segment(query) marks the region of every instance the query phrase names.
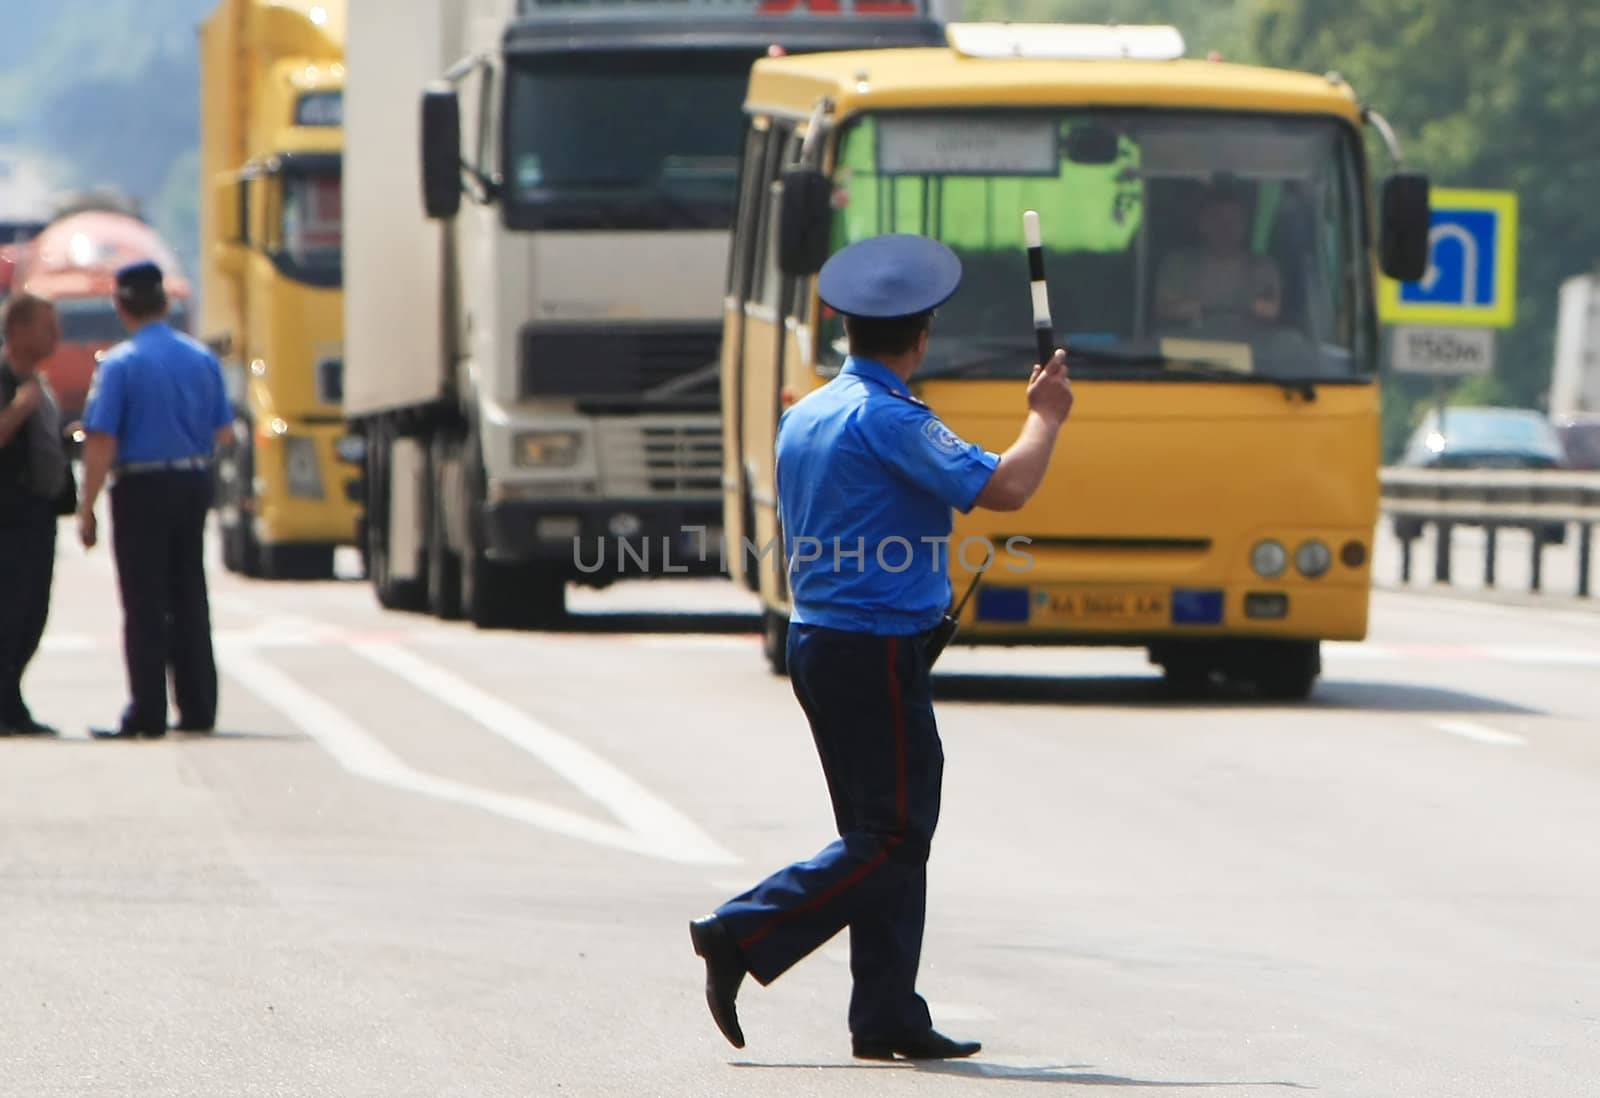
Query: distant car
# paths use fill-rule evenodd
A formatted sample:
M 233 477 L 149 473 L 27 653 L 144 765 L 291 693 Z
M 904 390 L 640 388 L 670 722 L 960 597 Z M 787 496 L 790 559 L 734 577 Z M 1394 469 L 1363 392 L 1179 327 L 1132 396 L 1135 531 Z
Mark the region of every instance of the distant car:
M 1445 410 L 1442 429 L 1437 408 L 1430 410 L 1413 434 L 1398 465 L 1403 467 L 1447 469 L 1557 469 L 1569 467 L 1566 452 L 1554 425 L 1544 416 L 1532 410 L 1497 407 L 1452 407 Z M 1406 541 L 1420 535 L 1423 524 L 1419 519 L 1397 518 L 1395 525 L 1396 535 Z M 1542 541 L 1558 544 L 1566 540 L 1565 524 L 1550 524 L 1538 529 Z
M 1462 407 L 1445 409 L 1442 431 L 1437 409 L 1430 410 L 1411 438 L 1400 464 L 1413 467 L 1482 469 L 1495 468 L 1551 469 L 1567 466 L 1561 439 L 1552 423 L 1537 411 L 1496 407 Z
M 1600 413 L 1579 413 L 1553 418 L 1553 425 L 1562 445 L 1569 468 L 1581 470 L 1600 471 Z

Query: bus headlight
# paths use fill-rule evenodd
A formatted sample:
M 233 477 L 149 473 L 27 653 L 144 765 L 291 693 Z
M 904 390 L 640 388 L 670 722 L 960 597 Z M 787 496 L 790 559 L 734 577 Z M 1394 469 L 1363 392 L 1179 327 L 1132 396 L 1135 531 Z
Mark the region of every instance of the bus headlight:
M 308 499 L 321 499 L 324 493 L 315 440 L 307 437 L 287 436 L 283 438 L 286 478 L 289 494 L 294 497 Z
M 1275 540 L 1268 539 L 1257 543 L 1251 552 L 1251 565 L 1257 574 L 1267 578 L 1275 578 L 1283 573 L 1288 563 L 1288 554 L 1283 545 Z
M 529 431 L 520 433 L 515 438 L 515 457 L 517 464 L 524 466 L 571 466 L 577 463 L 580 445 L 580 436 L 574 431 Z
M 1309 578 L 1316 578 L 1322 576 L 1330 569 L 1332 562 L 1332 552 L 1326 544 L 1319 540 L 1311 540 L 1300 545 L 1295 554 L 1295 565 L 1299 572 Z

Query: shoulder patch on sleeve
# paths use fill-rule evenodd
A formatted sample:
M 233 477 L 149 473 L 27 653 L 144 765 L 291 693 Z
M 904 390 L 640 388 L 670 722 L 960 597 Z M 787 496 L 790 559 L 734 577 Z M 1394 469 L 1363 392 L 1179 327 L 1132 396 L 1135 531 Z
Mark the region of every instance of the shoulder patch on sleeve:
M 923 426 L 923 434 L 934 447 L 944 453 L 955 454 L 962 452 L 966 445 L 948 427 L 935 417 L 930 417 Z

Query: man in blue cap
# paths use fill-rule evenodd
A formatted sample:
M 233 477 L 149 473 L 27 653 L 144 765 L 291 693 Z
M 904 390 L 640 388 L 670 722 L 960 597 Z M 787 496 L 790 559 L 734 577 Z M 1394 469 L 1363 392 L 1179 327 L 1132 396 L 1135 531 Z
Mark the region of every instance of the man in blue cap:
M 953 1040 L 935 1031 L 927 1005 L 915 989 L 925 921 L 926 865 L 940 807 L 943 755 L 933 712 L 926 643 L 950 606 L 950 581 L 937 549 L 952 531 L 952 509 L 1018 510 L 1038 488 L 1073 400 L 1062 351 L 1032 371 L 1024 425 L 1014 445 L 1001 456 L 959 439 L 907 387 L 926 354 L 933 311 L 957 292 L 962 265 L 948 247 L 924 237 L 894 234 L 859 241 L 834 255 L 819 273 L 819 298 L 844 316 L 850 353 L 839 375 L 783 413 L 777 441 L 779 511 L 790 553 L 793 602 L 786 652 L 794 691 L 810 724 L 830 794 L 839 838 L 811 859 L 788 866 L 690 925 L 694 951 L 705 959 L 707 1004 L 720 1031 L 736 1048 L 745 1045 L 734 1001 L 746 973 L 765 986 L 847 926 L 850 930 L 853 989 L 848 1018 L 854 1056 L 864 1059 L 941 1059 L 974 1055 L 981 1045 Z M 819 555 L 794 551 L 800 543 L 834 548 Z
M 232 441 L 232 414 L 219 361 L 207 348 L 165 323 L 168 303 L 159 266 L 143 261 L 117 271 L 115 307 L 131 337 L 108 352 L 98 366 L 84 416 L 84 484 L 78 514 L 81 541 L 87 549 L 97 544 L 96 501 L 109 473 L 116 472 L 111 495 L 114 552 L 124 615 L 124 651 L 131 698 L 117 728 L 92 730 L 97 737 L 162 737 L 167 729 L 167 672 L 171 669 L 181 731 L 212 731 L 215 722 L 218 693 L 203 556 L 203 538 L 211 491 L 210 463 L 216 447 Z

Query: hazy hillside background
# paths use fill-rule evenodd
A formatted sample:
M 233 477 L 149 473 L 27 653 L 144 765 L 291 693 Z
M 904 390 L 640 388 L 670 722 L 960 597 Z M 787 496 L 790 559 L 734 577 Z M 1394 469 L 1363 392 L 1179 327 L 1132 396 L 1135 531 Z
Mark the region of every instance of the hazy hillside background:
M 1600 4 L 1590 0 L 1549 0 L 1537 6 L 1489 0 L 967 0 L 965 17 L 1052 21 L 1171 22 L 1183 30 L 1192 57 L 1219 50 L 1228 60 L 1261 62 L 1316 72 L 1338 70 L 1397 126 L 1414 167 L 1430 172 L 1438 186 L 1515 190 L 1521 201 L 1518 324 L 1500 337 L 1496 375 L 1459 386 L 1455 400 L 1539 406 L 1548 382 L 1559 281 L 1600 262 L 1600 218 L 1592 212 L 1591 181 L 1600 172 L 1600 144 L 1593 119 L 1600 118 Z M 22 144 L 64 188 L 114 183 L 134 196 L 192 269 L 196 256 L 197 26 L 216 0 L 0 0 L 0 147 Z M 1392 455 L 1428 389 L 1427 382 L 1392 375 L 1385 380 L 1385 440 Z M 1380 145 L 1368 142 L 1377 173 L 1392 170 Z
M 140 202 L 147 217 L 173 244 L 191 271 L 196 262 L 198 101 L 197 27 L 216 0 L 0 0 L 0 144 L 18 147 L 38 160 L 53 185 L 65 189 L 111 184 Z

